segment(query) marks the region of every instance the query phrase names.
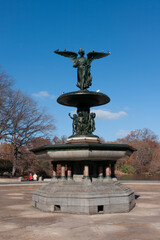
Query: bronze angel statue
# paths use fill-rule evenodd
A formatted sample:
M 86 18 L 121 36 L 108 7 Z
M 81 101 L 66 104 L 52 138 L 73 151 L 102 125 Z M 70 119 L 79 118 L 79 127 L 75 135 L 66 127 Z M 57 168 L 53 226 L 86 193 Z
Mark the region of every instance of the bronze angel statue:
M 74 63 L 73 67 L 77 68 L 77 79 L 78 77 L 77 87 L 78 87 L 82 90 L 86 89 L 90 86 L 91 86 L 92 81 L 92 77 L 90 71 L 91 66 L 91 62 L 95 59 L 97 59 L 105 57 L 109 55 L 110 54 L 109 50 L 107 53 L 101 52 L 97 52 L 93 51 L 88 53 L 87 55 L 87 59 L 86 57 L 84 57 L 85 52 L 80 48 L 78 53 L 79 53 L 80 57 L 76 57 L 79 55 L 76 53 L 71 51 L 65 51 L 67 50 L 62 51 L 56 50 L 55 53 L 63 56 L 66 57 L 70 58 L 73 62 Z

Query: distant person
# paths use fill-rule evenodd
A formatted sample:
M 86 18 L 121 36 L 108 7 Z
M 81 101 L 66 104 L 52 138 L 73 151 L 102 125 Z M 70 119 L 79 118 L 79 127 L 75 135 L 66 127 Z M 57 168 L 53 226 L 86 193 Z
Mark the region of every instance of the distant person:
M 37 181 L 37 177 L 38 177 L 36 173 L 34 173 L 33 178 L 34 181 Z
M 29 179 L 31 182 L 33 179 L 33 177 L 31 173 L 30 172 Z

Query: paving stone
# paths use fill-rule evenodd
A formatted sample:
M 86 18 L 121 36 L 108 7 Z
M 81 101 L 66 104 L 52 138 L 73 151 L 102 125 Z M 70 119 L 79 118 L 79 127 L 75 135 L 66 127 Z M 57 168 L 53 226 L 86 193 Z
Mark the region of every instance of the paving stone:
M 44 240 L 45 238 L 49 239 L 60 240 L 64 239 L 67 240 L 105 240 L 103 239 L 112 240 L 118 239 L 121 240 L 151 240 L 149 239 L 160 240 L 160 185 L 148 184 L 140 184 L 127 184 L 127 187 L 130 187 L 134 190 L 135 194 L 140 196 L 136 200 L 136 205 L 134 209 L 127 213 L 102 214 L 94 215 L 82 215 L 62 213 L 49 213 L 40 211 L 32 206 L 32 193 L 39 189 L 41 185 L 16 185 L 12 184 L 12 186 L 5 185 L 5 186 L 0 185 L 0 239 L 7 240 L 29 240 L 27 239 L 36 240 Z M 12 193 L 16 193 L 23 194 L 24 199 L 9 199 L 9 196 L 13 196 Z M 145 198 L 146 196 L 150 196 L 150 198 Z

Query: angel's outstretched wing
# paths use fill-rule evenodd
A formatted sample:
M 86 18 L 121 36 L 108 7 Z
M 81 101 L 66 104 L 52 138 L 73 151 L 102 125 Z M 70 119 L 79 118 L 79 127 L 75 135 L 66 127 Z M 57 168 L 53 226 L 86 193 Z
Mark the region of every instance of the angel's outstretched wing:
M 74 63 L 75 58 L 76 59 L 78 55 L 78 54 L 74 52 L 70 51 L 65 51 L 67 50 L 61 51 L 57 50 L 53 52 L 62 56 L 70 58 Z
M 95 59 L 97 59 L 105 57 L 111 54 L 110 53 L 109 51 L 106 53 L 102 52 L 98 52 L 92 51 L 93 52 L 89 52 L 87 55 L 90 62 L 94 60 Z

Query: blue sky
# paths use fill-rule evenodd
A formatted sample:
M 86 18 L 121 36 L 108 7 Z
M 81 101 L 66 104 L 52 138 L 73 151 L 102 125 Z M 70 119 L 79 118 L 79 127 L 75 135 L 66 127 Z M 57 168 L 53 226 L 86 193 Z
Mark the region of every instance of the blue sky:
M 63 135 L 70 136 L 72 132 L 72 124 L 71 119 L 67 116 L 69 112 L 75 112 L 74 108 L 67 107 L 60 105 L 56 102 L 57 97 L 63 92 L 77 91 L 76 83 L 77 81 L 76 69 L 72 67 L 72 63 L 70 59 L 64 58 L 53 53 L 56 49 L 66 49 L 78 52 L 79 48 L 83 48 L 86 53 L 93 50 L 98 51 L 110 51 L 111 55 L 105 58 L 97 60 L 92 63 L 91 72 L 93 78 L 92 85 L 88 90 L 95 91 L 98 89 L 109 96 L 111 100 L 110 104 L 94 108 L 97 114 L 96 121 L 96 134 L 102 137 L 107 141 L 115 140 L 116 138 L 121 137 L 133 130 L 137 129 L 148 128 L 160 136 L 160 112 L 159 108 L 160 100 L 160 10 L 160 0 L 111 0 L 79 0 L 0 0 L 1 11 L 0 18 L 0 63 L 3 69 L 15 78 L 15 87 L 30 95 L 38 102 L 40 106 L 45 106 L 49 114 L 54 115 L 55 123 L 57 128 L 55 134 L 59 137 Z

